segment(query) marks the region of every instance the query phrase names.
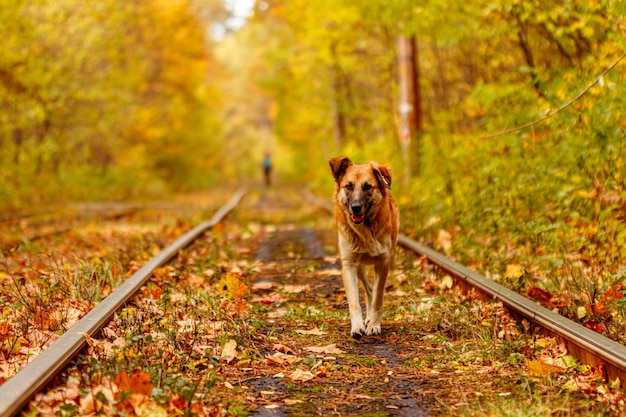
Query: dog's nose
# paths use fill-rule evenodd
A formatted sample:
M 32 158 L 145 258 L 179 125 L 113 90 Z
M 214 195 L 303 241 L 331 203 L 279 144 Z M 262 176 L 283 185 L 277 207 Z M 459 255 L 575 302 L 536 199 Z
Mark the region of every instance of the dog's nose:
M 351 205 L 351 209 L 354 214 L 358 214 L 362 211 L 363 207 L 364 206 L 360 203 L 354 203 L 352 204 Z

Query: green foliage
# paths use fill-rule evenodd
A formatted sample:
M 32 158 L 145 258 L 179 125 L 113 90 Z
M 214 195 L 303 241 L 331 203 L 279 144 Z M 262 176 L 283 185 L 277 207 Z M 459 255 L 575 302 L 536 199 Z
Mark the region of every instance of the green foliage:
M 529 266 L 523 280 L 511 284 L 522 289 L 539 283 L 557 288 L 586 279 L 594 295 L 573 297 L 572 305 L 582 305 L 603 293 L 626 260 L 626 239 L 622 229 L 626 199 L 624 127 L 624 79 L 626 66 L 623 61 L 602 77 L 598 76 L 624 53 L 624 7 L 620 2 L 602 1 L 590 2 L 486 1 L 470 2 L 433 0 L 417 3 L 404 0 L 363 2 L 279 0 L 258 9 L 246 31 L 264 35 L 237 39 L 258 46 L 252 78 L 268 100 L 276 149 L 281 152 L 291 179 L 303 181 L 329 195 L 332 189 L 326 159 L 344 153 L 359 161 L 374 159 L 391 165 L 394 171 L 394 193 L 403 207 L 403 228 L 435 243 L 441 228 L 451 233 L 455 257 L 499 278 L 512 261 Z M 421 167 L 420 176 L 413 174 L 403 187 L 406 169 L 398 137 L 396 40 L 399 34 L 417 37 L 420 78 L 419 83 L 424 112 L 424 131 L 410 143 L 409 168 Z M 548 116 L 544 121 L 504 134 L 498 133 Z

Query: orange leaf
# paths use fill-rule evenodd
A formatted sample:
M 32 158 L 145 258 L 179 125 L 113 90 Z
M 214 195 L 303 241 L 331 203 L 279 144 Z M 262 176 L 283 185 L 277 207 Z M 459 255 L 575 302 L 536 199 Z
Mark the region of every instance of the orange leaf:
M 127 392 L 131 391 L 138 394 L 149 396 L 153 388 L 151 381 L 150 375 L 141 371 L 137 370 L 132 373 L 130 377 L 128 375 L 125 371 L 122 371 L 115 376 L 114 382 L 119 388 L 121 392 Z
M 187 407 L 187 403 L 184 399 L 180 394 L 176 394 L 171 397 L 170 402 L 170 406 L 177 410 L 183 410 Z
M 607 312 L 605 304 L 602 302 L 598 302 L 596 303 L 591 303 L 593 304 L 588 303 L 587 302 L 585 306 L 588 312 L 594 316 L 598 317 L 603 316 L 609 316 L 609 313 Z
M 607 289 L 607 290 L 600 300 L 603 302 L 613 299 L 614 300 L 618 300 L 624 297 L 624 294 L 620 291 L 624 289 L 624 284 L 622 283 L 618 283 L 620 284 L 613 285 Z
M 148 396 L 151 394 L 153 387 L 150 376 L 149 374 L 139 371 L 134 371 L 131 377 L 131 387 L 135 393 L 142 394 Z
M 115 376 L 114 381 L 114 382 L 118 387 L 121 392 L 126 392 L 131 391 L 131 383 L 130 379 L 128 375 L 125 371 L 121 371 Z
M 528 292 L 528 296 L 537 300 L 545 303 L 550 304 L 551 300 L 553 296 L 550 292 L 544 290 L 536 287 L 531 287 Z
M 248 292 L 248 288 L 246 284 L 241 280 L 241 275 L 233 272 L 228 272 L 225 278 L 221 279 L 219 283 L 219 290 L 223 295 L 236 301 L 240 301 Z

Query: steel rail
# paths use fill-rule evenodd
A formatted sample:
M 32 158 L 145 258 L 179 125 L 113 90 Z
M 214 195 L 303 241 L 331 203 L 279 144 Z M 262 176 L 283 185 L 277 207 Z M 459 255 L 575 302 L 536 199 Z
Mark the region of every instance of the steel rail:
M 425 257 L 433 264 L 450 274 L 456 283 L 464 287 L 474 288 L 488 298 L 494 298 L 499 300 L 512 312 L 527 319 L 538 326 L 544 331 L 565 343 L 569 352 L 580 360 L 584 364 L 594 366 L 600 365 L 604 366 L 607 380 L 612 380 L 619 377 L 621 381 L 626 381 L 626 346 L 620 344 L 575 322 L 568 319 L 542 306 L 458 263 L 438 252 L 403 235 L 399 235 L 398 244 L 411 251 Z M 303 194 L 308 199 L 319 206 L 332 213 L 333 208 L 328 202 L 320 199 L 306 189 Z
M 452 275 L 458 280 L 463 280 L 465 284 L 478 290 L 488 296 L 502 301 L 506 307 L 540 326 L 544 330 L 565 342 L 569 352 L 575 356 L 584 364 L 594 366 L 603 364 L 606 370 L 606 376 L 610 381 L 618 377 L 623 381 L 626 377 L 626 347 L 606 337 L 560 315 L 496 283 L 426 246 L 414 241 L 401 234 L 398 240 L 400 245 L 427 258 L 431 262 Z
M 146 282 L 151 276 L 154 270 L 165 264 L 179 252 L 197 238 L 220 222 L 225 216 L 237 206 L 246 193 L 244 190 L 239 190 L 209 220 L 201 223 L 186 233 L 152 259 L 109 295 L 31 362 L 0 387 L 0 416 L 12 416 L 19 412 L 35 394 L 43 388 L 86 344 L 86 335 L 92 336 L 108 322 L 113 314 L 131 298 Z

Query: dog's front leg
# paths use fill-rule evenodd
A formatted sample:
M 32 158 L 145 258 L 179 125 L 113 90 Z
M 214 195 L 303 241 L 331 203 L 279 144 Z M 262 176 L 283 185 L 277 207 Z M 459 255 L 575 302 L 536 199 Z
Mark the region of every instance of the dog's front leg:
M 359 300 L 358 278 L 357 271 L 357 267 L 354 261 L 348 260 L 342 260 L 342 275 L 346 296 L 348 304 L 351 322 L 351 336 L 357 339 L 365 335 L 366 331 L 363 319 L 361 306 Z
M 367 277 L 366 266 L 363 264 L 359 264 L 357 271 L 357 276 L 363 287 L 365 295 L 366 315 L 368 315 L 372 305 L 372 285 Z
M 384 258 L 384 259 L 375 263 L 375 275 L 372 296 L 372 301 L 371 308 L 369 308 L 365 323 L 366 323 L 366 335 L 381 335 L 382 306 L 386 280 L 390 269 L 390 262 L 388 258 Z

